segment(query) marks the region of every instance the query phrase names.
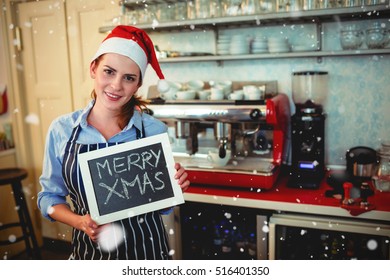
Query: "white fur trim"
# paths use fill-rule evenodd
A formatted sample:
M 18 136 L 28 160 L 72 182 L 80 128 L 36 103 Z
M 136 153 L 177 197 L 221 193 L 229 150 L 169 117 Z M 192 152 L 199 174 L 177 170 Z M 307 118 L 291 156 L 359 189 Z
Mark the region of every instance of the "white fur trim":
M 144 51 L 134 40 L 117 37 L 112 37 L 102 42 L 92 60 L 94 60 L 103 54 L 108 53 L 114 53 L 126 56 L 133 60 L 139 67 L 142 75 L 142 79 L 144 79 L 146 69 L 148 64 L 148 60 L 146 55 Z

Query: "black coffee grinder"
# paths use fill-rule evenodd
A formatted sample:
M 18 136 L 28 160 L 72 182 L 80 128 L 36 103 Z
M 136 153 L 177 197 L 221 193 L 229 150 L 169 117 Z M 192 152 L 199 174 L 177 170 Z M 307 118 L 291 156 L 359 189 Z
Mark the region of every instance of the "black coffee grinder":
M 318 188 L 325 174 L 325 147 L 324 143 L 325 139 L 325 116 L 322 106 L 324 103 L 328 89 L 328 85 L 327 81 L 328 77 L 327 72 L 313 71 L 306 71 L 302 72 L 294 72 L 292 79 L 292 95 L 296 108 L 296 112 L 291 118 L 292 163 L 290 177 L 288 185 L 295 188 L 314 189 Z

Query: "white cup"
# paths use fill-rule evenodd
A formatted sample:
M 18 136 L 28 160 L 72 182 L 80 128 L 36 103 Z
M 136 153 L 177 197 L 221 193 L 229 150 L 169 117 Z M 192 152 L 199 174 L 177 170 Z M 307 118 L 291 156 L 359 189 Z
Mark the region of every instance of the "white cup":
M 198 96 L 200 100 L 208 100 L 210 95 L 211 91 L 209 88 L 208 90 L 204 90 L 198 91 Z
M 215 151 L 209 151 L 207 156 L 207 160 L 214 166 L 226 166 L 229 161 L 231 157 L 231 152 L 230 150 L 226 150 L 226 154 L 224 158 L 221 158 L 219 155 L 219 151 L 217 150 Z
M 229 94 L 228 99 L 231 100 L 242 100 L 244 96 L 244 94 L 242 90 L 239 90 L 235 91 L 233 93 Z
M 193 90 L 188 90 L 184 91 L 177 91 L 175 95 L 175 99 L 180 100 L 191 100 L 195 99 L 195 94 L 197 93 Z
M 224 80 L 226 81 L 220 81 L 216 82 L 216 85 L 215 86 L 223 89 L 225 96 L 226 96 L 232 92 L 232 86 L 233 82 L 228 80 Z
M 179 90 L 171 88 L 166 92 L 162 93 L 160 93 L 160 97 L 165 100 L 174 100 L 176 97 L 176 92 Z
M 243 85 L 243 90 L 245 97 L 246 100 L 253 100 L 260 99 L 261 95 L 261 91 L 260 88 L 254 85 L 245 85 L 244 87 Z
M 211 92 L 209 96 L 208 97 L 209 100 L 223 100 L 225 95 L 224 94 L 224 90 L 221 88 L 217 87 L 213 87 L 212 89 L 211 87 Z
M 198 91 L 203 89 L 204 87 L 204 82 L 200 80 L 192 80 L 187 82 L 187 87 L 189 90 L 193 90 Z
M 160 92 L 160 97 L 165 100 L 174 100 L 176 98 L 176 94 L 182 87 L 183 86 L 179 83 L 173 82 L 169 82 L 169 90 L 167 92 L 161 93 Z
M 261 93 L 259 92 L 252 92 L 254 93 L 250 93 L 247 95 L 247 99 L 250 100 L 260 100 L 261 98 Z

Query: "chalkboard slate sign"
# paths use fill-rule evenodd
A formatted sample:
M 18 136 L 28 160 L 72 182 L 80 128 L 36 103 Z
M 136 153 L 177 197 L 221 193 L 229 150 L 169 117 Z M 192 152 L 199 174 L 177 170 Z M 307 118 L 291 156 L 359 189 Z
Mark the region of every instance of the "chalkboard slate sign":
M 182 192 L 174 177 L 175 172 L 174 161 L 167 133 L 157 135 L 85 153 L 79 154 L 79 162 L 91 216 L 98 224 L 103 224 L 133 216 L 174 206 L 184 202 Z

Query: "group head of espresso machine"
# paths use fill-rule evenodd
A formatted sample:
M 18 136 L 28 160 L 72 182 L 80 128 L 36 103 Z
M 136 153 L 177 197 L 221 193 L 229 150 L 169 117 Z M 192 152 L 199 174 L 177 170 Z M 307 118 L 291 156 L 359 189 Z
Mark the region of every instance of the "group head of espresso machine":
M 226 100 L 215 102 L 195 100 L 155 102 L 151 101 L 148 107 L 150 114 L 167 124 L 173 155 L 176 162 L 180 162 L 186 169 L 192 185 L 208 185 L 230 187 L 241 187 L 261 189 L 267 189 L 272 188 L 280 172 L 281 165 L 288 160 L 289 148 L 290 105 L 288 97 L 284 94 L 278 93 L 264 100 L 248 101 L 234 101 Z

